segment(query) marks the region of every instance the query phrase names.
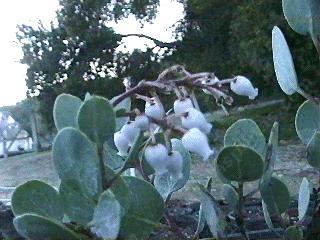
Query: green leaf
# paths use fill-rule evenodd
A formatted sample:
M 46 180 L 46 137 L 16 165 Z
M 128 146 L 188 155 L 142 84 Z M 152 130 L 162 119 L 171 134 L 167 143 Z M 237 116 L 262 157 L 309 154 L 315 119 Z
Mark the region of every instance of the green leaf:
M 258 153 L 251 149 L 247 147 L 243 146 L 231 146 L 223 149 L 219 154 L 216 161 L 217 172 L 218 171 L 227 179 L 231 181 L 244 182 L 254 181 L 258 179 L 262 176 L 264 167 L 263 161 Z
M 304 218 L 308 210 L 309 204 L 310 203 L 311 189 L 309 181 L 305 178 L 304 177 L 301 183 L 299 191 L 298 206 L 298 217 L 301 222 Z
M 105 141 L 103 148 L 104 146 L 104 155 L 103 153 L 104 164 L 109 167 L 113 170 L 115 171 L 121 169 L 123 166 L 124 162 L 125 162 L 123 158 L 117 154 L 118 151 L 113 148 L 106 142 Z
M 107 99 L 101 97 L 93 96 L 92 98 L 84 102 L 80 108 L 77 117 L 78 121 L 78 125 L 81 131 L 85 133 L 91 140 L 95 142 L 99 145 L 102 146 L 105 141 L 112 136 L 115 131 L 115 114 L 113 110 L 112 106 Z
M 219 205 L 211 195 L 204 187 L 200 185 L 200 193 L 201 193 L 200 197 L 201 201 L 201 205 L 203 209 L 204 217 L 207 223 L 212 234 L 215 238 L 219 239 L 224 236 L 224 227 L 225 223 L 224 223 L 222 214 Z
M 43 182 L 36 180 L 32 180 L 20 185 L 16 188 L 12 195 L 11 203 L 13 212 L 14 212 L 15 216 L 20 215 L 27 213 L 33 213 L 38 214 L 42 216 L 54 218 L 58 220 L 62 220 L 63 216 L 63 211 L 61 202 L 58 193 L 54 188 L 47 184 Z
M 129 112 L 131 109 L 131 98 L 126 98 L 116 106 L 114 107 L 114 111 L 124 110 L 125 112 Z M 116 120 L 116 129 L 119 130 L 120 130 L 123 125 L 127 122 L 129 121 L 129 117 L 117 117 Z M 112 103 L 120 96 L 115 96 L 109 101 Z
M 276 76 L 279 84 L 283 92 L 284 92 L 288 95 L 292 95 L 296 92 L 300 92 L 300 89 L 298 85 L 298 81 L 291 53 L 289 47 L 283 34 L 279 28 L 275 26 L 272 32 L 272 41 L 273 59 Z
M 307 160 L 310 165 L 314 167 L 319 169 L 320 167 L 320 133 L 318 130 L 313 136 L 307 146 Z
M 296 226 L 289 226 L 285 231 L 284 236 L 284 240 L 302 240 L 303 238 L 303 231 L 300 227 Z
M 260 192 L 263 200 L 267 206 L 268 211 L 271 215 L 276 214 L 278 215 L 284 212 L 288 209 L 290 201 L 290 195 L 288 190 L 286 186 L 282 181 L 277 178 L 273 177 L 271 177 L 270 181 L 265 183 L 262 185 L 260 185 Z
M 86 192 L 83 188 L 78 181 L 72 180 L 63 180 L 60 185 L 59 190 L 60 196 L 63 203 L 64 209 L 64 213 L 68 216 L 71 221 L 84 225 L 85 225 L 92 220 L 94 209 L 96 204 L 90 196 Z
M 310 102 L 312 101 L 307 100 L 300 106 L 297 112 L 295 120 L 295 124 L 297 133 L 299 137 L 304 144 L 308 144 L 315 133 L 316 131 L 320 131 L 320 107 L 314 103 Z
M 124 215 L 126 214 L 130 206 L 130 194 L 128 186 L 124 180 L 120 175 L 112 184 L 110 188 L 116 199 L 120 204 L 121 210 L 121 214 Z M 116 176 L 116 173 L 111 169 L 107 167 L 105 169 L 106 177 L 106 181 L 110 181 L 112 179 Z
M 99 237 L 110 240 L 117 239 L 120 227 L 121 215 L 121 208 L 119 203 L 111 191 L 107 190 L 108 191 L 103 192 L 100 198 L 97 206 L 95 209 L 93 219 L 90 223 L 91 228 L 89 229 Z
M 206 220 L 204 214 L 204 210 L 202 204 L 200 204 L 199 215 L 198 219 L 198 223 L 196 231 L 194 235 L 193 239 L 197 239 L 199 234 L 202 232 L 205 226 Z M 213 178 L 212 177 L 207 181 L 206 188 L 209 193 L 210 193 L 212 188 L 212 182 Z
M 162 218 L 164 211 L 164 204 L 163 200 L 161 196 L 153 186 L 149 183 L 143 180 L 133 177 L 124 177 L 124 179 L 127 184 L 129 188 L 130 193 L 130 206 L 129 210 L 122 220 L 121 226 L 120 235 L 125 237 L 135 236 L 140 239 L 149 235 L 154 227 L 158 224 L 159 220 Z
M 77 113 L 82 103 L 82 101 L 78 98 L 72 95 L 68 94 L 60 94 L 56 99 L 54 104 L 53 111 L 53 116 L 56 128 L 60 130 L 65 127 L 77 127 Z
M 268 227 L 269 227 L 270 230 L 274 231 L 274 226 L 271 219 L 270 215 L 268 211 L 267 206 L 262 199 L 262 205 L 264 217 Z
M 279 124 L 276 122 L 275 121 L 271 130 L 269 138 L 268 147 L 266 157 L 265 171 L 262 179 L 260 180 L 263 181 L 268 182 L 272 176 L 274 169 L 275 162 L 277 161 L 278 148 L 279 130 Z
M 232 186 L 228 184 L 223 184 L 221 190 L 221 194 L 228 203 L 231 210 L 236 210 L 236 209 L 238 205 L 239 198 L 238 194 Z
M 249 119 L 241 119 L 236 122 L 229 127 L 225 134 L 224 139 L 224 146 L 243 145 L 248 147 L 256 151 L 257 152 L 264 158 L 266 150 L 266 140 L 263 134 L 258 126 L 253 120 Z
M 176 178 L 172 177 L 167 173 L 161 175 L 157 175 L 155 178 L 154 184 L 156 188 L 165 200 L 171 196 L 171 194 L 177 191 L 183 187 L 184 187 L 188 180 L 189 180 L 190 170 L 191 158 L 190 153 L 186 150 L 182 144 L 181 140 L 176 139 L 172 139 L 171 141 L 172 145 L 172 149 L 179 152 L 182 155 L 183 159 L 182 177 L 180 178 Z
M 93 144 L 83 133 L 76 129 L 67 127 L 61 130 L 57 135 L 54 141 L 52 150 L 54 165 L 59 176 L 62 181 L 69 180 L 74 180 L 78 182 L 89 196 L 97 199 L 102 190 L 102 182 L 101 171 L 99 163 L 99 160 L 96 149 Z
M 136 138 L 133 145 L 130 149 L 127 159 L 126 159 L 124 164 L 122 168 L 123 170 L 132 167 L 132 163 L 133 165 L 136 160 L 139 160 L 139 153 L 141 149 L 142 144 L 145 139 L 142 132 L 140 132 Z
M 41 216 L 34 214 L 25 214 L 19 216 L 15 218 L 13 222 L 16 229 L 20 235 L 26 238 L 34 240 L 44 240 L 42 239 L 51 240 L 79 240 L 82 238 L 74 232 L 67 228 L 61 223 L 52 219 Z
M 317 35 L 320 34 L 320 25 L 319 21 L 320 15 L 320 2 L 317 0 L 282 0 L 282 3 L 284 14 L 291 28 L 298 33 L 303 35 L 307 35 L 308 33 Z

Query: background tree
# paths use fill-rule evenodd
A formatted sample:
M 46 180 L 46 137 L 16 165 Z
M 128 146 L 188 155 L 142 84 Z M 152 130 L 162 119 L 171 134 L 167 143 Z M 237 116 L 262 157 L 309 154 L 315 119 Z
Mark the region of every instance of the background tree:
M 147 79 L 153 79 L 160 70 L 170 65 L 178 63 L 195 72 L 204 71 L 214 71 L 220 79 L 239 74 L 248 76 L 260 90 L 260 95 L 267 97 L 276 97 L 280 91 L 275 85 L 275 79 L 272 61 L 271 40 L 270 33 L 274 25 L 280 26 L 287 36 L 289 43 L 294 50 L 293 55 L 296 62 L 297 71 L 307 78 L 303 80 L 303 87 L 317 91 L 314 85 L 309 80 L 319 75 L 318 65 L 320 61 L 315 57 L 313 44 L 304 37 L 290 31 L 282 13 L 281 1 L 277 0 L 264 1 L 260 0 L 232 0 L 228 1 L 220 0 L 205 1 L 197 0 L 175 0 L 183 3 L 185 15 L 175 26 L 175 41 L 171 43 L 165 43 L 153 38 L 139 34 L 119 35 L 107 23 L 111 21 L 118 21 L 132 14 L 142 23 L 154 20 L 160 0 L 138 0 L 122 1 L 100 0 L 60 0 L 61 7 L 57 14 L 57 18 L 49 30 L 40 25 L 36 28 L 24 25 L 20 26 L 17 36 L 22 46 L 24 54 L 22 62 L 28 65 L 27 80 L 28 94 L 32 95 L 36 92 L 41 103 L 41 110 L 48 122 L 52 123 L 51 109 L 56 96 L 62 92 L 70 93 L 82 98 L 88 92 L 110 97 L 121 91 L 122 77 L 131 76 L 134 80 Z M 132 53 L 121 52 L 117 51 L 122 39 L 131 35 L 148 38 L 153 41 L 156 47 L 150 48 L 144 52 L 137 50 Z M 205 97 L 199 100 L 206 102 L 205 106 L 212 108 L 209 98 Z M 247 101 L 242 99 L 238 103 L 244 103 Z M 163 50 L 157 53 L 156 48 Z

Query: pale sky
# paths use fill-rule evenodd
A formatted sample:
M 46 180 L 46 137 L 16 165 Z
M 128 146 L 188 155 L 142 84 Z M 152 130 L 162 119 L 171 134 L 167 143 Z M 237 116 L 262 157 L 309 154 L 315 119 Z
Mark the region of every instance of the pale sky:
M 1 72 L 0 85 L 0 106 L 8 105 L 12 105 L 25 98 L 26 87 L 25 82 L 26 66 L 18 62 L 22 56 L 22 52 L 16 41 L 16 24 L 29 24 L 36 25 L 40 19 L 46 27 L 55 18 L 55 11 L 59 8 L 58 0 L 0 0 L 0 28 L 1 32 L 0 43 L 0 68 Z M 172 34 L 172 30 L 170 27 L 183 17 L 183 9 L 182 5 L 170 0 L 161 0 L 161 4 L 159 10 L 159 14 L 153 24 L 145 24 L 142 30 L 140 24 L 135 21 L 134 17 L 129 18 L 116 24 L 111 24 L 117 32 L 124 34 L 131 33 L 142 33 L 163 41 L 173 41 Z M 126 38 L 126 44 L 130 49 L 137 48 L 144 48 L 145 44 L 152 44 L 152 41 L 144 41 L 136 37 Z

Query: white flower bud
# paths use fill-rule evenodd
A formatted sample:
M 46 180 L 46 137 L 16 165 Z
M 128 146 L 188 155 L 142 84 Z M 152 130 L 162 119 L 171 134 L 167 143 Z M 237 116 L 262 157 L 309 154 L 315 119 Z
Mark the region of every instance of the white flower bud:
M 146 160 L 155 171 L 156 176 L 157 175 L 160 175 L 166 172 L 167 172 L 167 168 L 168 152 L 166 147 L 162 144 L 157 144 L 155 145 L 150 145 L 146 147 L 144 155 Z
M 135 119 L 135 123 L 138 128 L 142 131 L 145 131 L 149 129 L 149 126 L 150 122 L 148 117 L 144 114 L 139 114 L 141 115 L 137 115 Z
M 114 133 L 114 143 L 118 151 L 118 155 L 122 156 L 123 157 L 127 155 L 129 147 L 129 143 L 127 139 L 121 132 L 122 131 L 117 131 L 119 132 Z
M 193 128 L 186 132 L 182 138 L 182 143 L 187 150 L 193 153 L 200 155 L 203 159 L 205 162 L 214 152 L 215 151 L 211 149 L 209 145 L 207 136 L 198 129 L 197 128 Z
M 139 134 L 140 130 L 133 121 L 128 121 L 121 129 L 121 131 L 124 137 L 126 137 L 127 140 L 129 144 L 129 146 L 132 146 L 137 135 Z
M 203 80 L 200 82 L 203 84 L 211 86 L 215 84 L 220 81 L 218 77 L 215 76 L 215 77 L 211 79 Z M 203 92 L 207 94 L 211 94 L 208 90 L 204 89 L 203 88 Z
M 189 108 L 184 116 L 181 117 L 182 125 L 185 129 L 197 128 L 199 129 L 206 134 L 207 134 L 211 131 L 212 127 L 213 126 L 209 123 L 207 121 L 204 116 L 201 112 L 194 108 Z
M 146 102 L 145 107 L 145 114 L 150 117 L 157 119 L 160 119 L 164 117 L 165 115 L 165 111 L 161 103 L 159 103 L 154 100 L 150 103 L 151 102 Z
M 167 169 L 171 176 L 175 178 L 181 178 L 182 176 L 183 162 L 183 158 L 179 151 L 173 151 L 168 154 L 167 167 Z
M 248 98 L 251 99 L 255 99 L 256 96 L 257 98 L 258 92 L 258 88 L 254 88 L 250 80 L 243 76 L 236 76 L 234 80 L 230 83 L 230 87 L 233 92 L 239 95 L 246 96 L 250 97 Z
M 174 105 L 174 112 L 177 114 L 185 113 L 187 110 L 188 109 L 193 107 L 193 106 L 192 102 L 190 98 L 185 98 L 183 99 L 179 99 L 175 100 Z

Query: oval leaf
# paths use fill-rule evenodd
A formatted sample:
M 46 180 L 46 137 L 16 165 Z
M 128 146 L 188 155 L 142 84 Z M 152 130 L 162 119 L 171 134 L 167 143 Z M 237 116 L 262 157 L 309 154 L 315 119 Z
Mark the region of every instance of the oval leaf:
M 13 211 L 15 216 L 20 215 L 27 213 L 34 213 L 42 216 L 54 218 L 58 220 L 62 220 L 63 214 L 62 205 L 58 193 L 54 188 L 47 184 L 43 182 L 37 180 L 33 180 L 25 183 L 17 187 L 13 193 L 11 201 Z
M 307 35 L 308 33 L 318 35 L 320 32 L 319 22 L 320 14 L 320 4 L 318 0 L 282 0 L 283 11 L 287 21 L 292 29 L 298 33 L 303 35 Z
M 320 132 L 318 131 L 317 131 L 312 138 L 307 146 L 307 160 L 310 165 L 314 167 L 319 169 L 320 167 Z
M 253 150 L 249 148 L 242 146 L 231 146 L 223 149 L 219 154 L 216 162 L 217 170 L 227 179 L 231 181 L 244 182 L 254 181 L 258 179 L 262 176 L 263 172 L 264 166 L 263 160 L 262 160 L 260 155 Z
M 284 212 L 288 209 L 290 200 L 290 195 L 288 190 L 286 186 L 282 181 L 277 178 L 273 177 L 271 177 L 270 181 L 261 185 L 260 186 L 260 192 L 263 200 L 267 206 L 268 211 L 271 215 L 276 214 L 278 215 Z
M 249 119 L 241 119 L 236 122 L 229 127 L 225 134 L 224 139 L 224 146 L 243 145 L 248 147 L 251 148 L 257 152 L 264 158 L 266 150 L 266 140 L 262 132 L 258 126 L 253 120 Z
M 91 228 L 91 231 L 101 238 L 110 240 L 117 239 L 120 227 L 121 215 L 121 208 L 119 203 L 114 196 L 111 191 L 105 191 L 100 197 L 97 207 L 95 209 L 93 219 L 90 224 Z
M 271 219 L 266 205 L 262 199 L 262 205 L 264 217 L 268 227 L 269 227 L 270 230 L 274 231 L 274 226 Z
M 224 198 L 227 203 L 228 203 L 231 210 L 236 210 L 236 209 L 238 205 L 239 198 L 238 194 L 232 186 L 228 184 L 223 184 L 222 188 L 221 189 L 221 194 Z
M 162 217 L 164 212 L 164 202 L 161 196 L 153 186 L 149 183 L 143 180 L 133 177 L 129 177 L 123 177 L 129 188 L 130 200 L 130 206 L 129 210 L 122 220 L 120 234 L 127 237 L 133 235 L 140 239 L 150 234 L 153 228 L 157 225 L 159 221 Z
M 100 97 L 94 96 L 88 100 L 83 103 L 79 110 L 77 118 L 78 120 L 78 125 L 81 131 L 85 133 L 91 140 L 102 146 L 105 141 L 112 136 L 115 131 L 116 124 L 115 121 L 115 114 L 111 105 L 107 99 Z
M 19 234 L 24 237 L 28 239 L 39 240 L 43 239 L 50 240 L 80 240 L 81 238 L 74 232 L 67 228 L 61 223 L 48 218 L 44 217 L 34 214 L 25 214 L 19 216 L 14 219 L 14 225 Z
M 283 92 L 285 92 L 287 95 L 291 95 L 300 90 L 298 83 L 297 77 L 291 53 L 288 45 L 283 34 L 279 28 L 275 26 L 272 32 L 272 41 L 273 59 L 276 76 L 279 84 Z
M 59 189 L 59 193 L 64 207 L 64 213 L 68 216 L 71 221 L 81 224 L 85 225 L 92 220 L 94 209 L 96 205 L 92 198 L 89 197 L 78 181 L 70 180 L 63 180 L 60 185 Z
M 300 106 L 297 112 L 295 120 L 295 124 L 297 133 L 299 137 L 304 144 L 308 144 L 311 139 L 315 133 L 315 132 L 319 130 L 320 132 L 320 107 L 317 105 L 308 100 L 307 100 Z
M 77 114 L 82 102 L 80 99 L 72 95 L 68 94 L 61 94 L 56 98 L 53 109 L 53 116 L 56 128 L 59 130 L 65 127 L 77 127 Z
M 172 177 L 167 173 L 160 175 L 156 175 L 154 183 L 156 188 L 165 200 L 173 193 L 184 187 L 188 180 L 189 180 L 190 170 L 191 157 L 189 152 L 186 150 L 182 144 L 181 140 L 177 139 L 172 139 L 171 141 L 173 150 L 180 152 L 183 158 L 182 177 L 180 178 L 174 178 Z
M 301 183 L 299 191 L 298 206 L 298 217 L 301 222 L 307 213 L 310 201 L 310 197 L 311 193 L 310 189 L 310 185 L 309 181 L 305 178 L 304 177 Z
M 222 227 L 226 224 L 223 221 L 223 217 L 219 205 L 216 201 L 206 189 L 202 186 L 200 186 L 201 198 L 201 204 L 203 211 L 204 217 L 206 221 L 213 236 L 214 237 L 219 239 L 223 237 L 224 233 L 224 228 Z
M 73 128 L 64 128 L 63 130 L 59 131 L 53 143 L 53 149 L 52 151 L 54 164 L 57 172 L 61 180 L 74 180 L 81 184 L 86 193 L 91 197 L 99 198 L 97 197 L 102 191 L 102 180 L 99 160 L 96 149 L 88 138 L 78 130 Z
M 288 227 L 285 231 L 284 236 L 284 240 L 303 240 L 303 231 L 300 227 L 296 226 L 292 226 Z

